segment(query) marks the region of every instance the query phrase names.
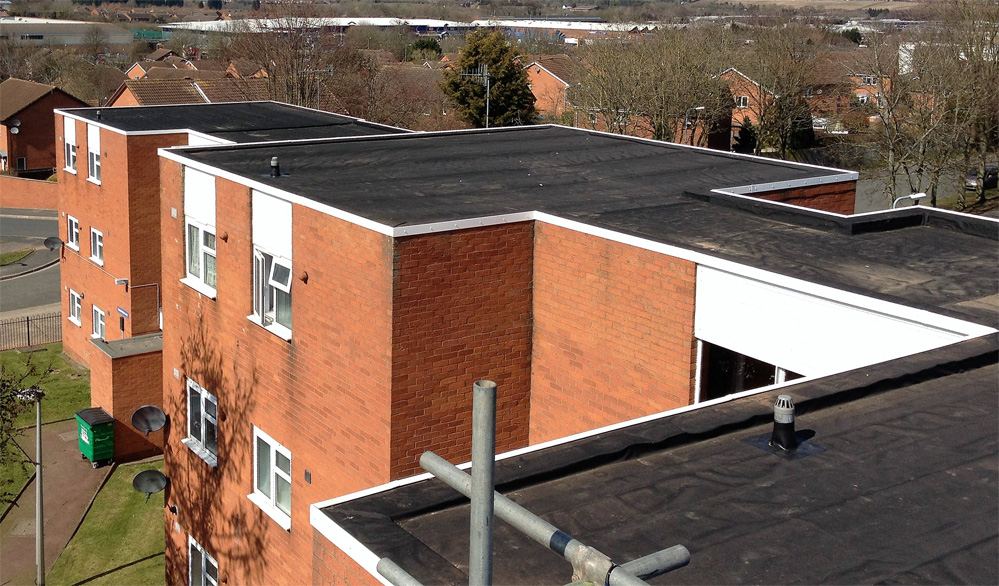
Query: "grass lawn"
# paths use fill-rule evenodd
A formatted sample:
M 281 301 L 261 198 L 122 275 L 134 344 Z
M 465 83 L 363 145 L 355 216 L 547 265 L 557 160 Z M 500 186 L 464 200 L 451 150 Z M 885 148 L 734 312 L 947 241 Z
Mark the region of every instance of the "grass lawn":
M 0 352 L 0 363 L 5 369 L 18 373 L 24 373 L 30 362 L 42 376 L 31 376 L 24 381 L 25 386 L 36 385 L 45 391 L 46 395 L 42 403 L 42 417 L 43 423 L 72 418 L 77 411 L 90 407 L 89 372 L 84 369 L 71 364 L 62 353 L 62 343 L 44 345 L 42 350 L 31 352 L 23 352 L 16 350 Z M 34 425 L 35 417 L 33 405 L 18 417 L 16 425 L 20 427 Z
M 162 470 L 162 460 L 151 463 L 119 466 L 97 497 L 78 533 L 59 557 L 47 578 L 47 583 L 54 586 L 75 584 L 154 586 L 165 585 L 164 550 L 164 492 L 156 493 L 145 503 L 145 495 L 135 491 L 132 486 L 132 478 L 142 470 L 153 469 Z
M 29 249 L 27 250 L 20 250 L 4 253 L 0 253 L 0 266 L 6 266 L 20 261 L 32 253 L 34 250 Z
M 46 345 L 43 350 L 23 353 L 17 350 L 0 352 L 0 363 L 4 368 L 18 374 L 25 372 L 30 362 L 41 373 L 49 372 L 40 376 L 26 378 L 24 386 L 29 387 L 36 384 L 47 392 L 42 404 L 43 423 L 72 418 L 76 411 L 90 407 L 89 375 L 87 371 L 70 364 L 62 354 L 62 343 Z M 10 452 L 5 454 L 0 465 L 0 475 L 5 480 L 10 480 L 9 484 L 4 483 L 4 490 L 16 494 L 23 486 L 33 471 L 21 452 L 12 446 Z M 33 405 L 20 414 L 14 424 L 18 427 L 33 426 L 35 422 L 35 412 Z

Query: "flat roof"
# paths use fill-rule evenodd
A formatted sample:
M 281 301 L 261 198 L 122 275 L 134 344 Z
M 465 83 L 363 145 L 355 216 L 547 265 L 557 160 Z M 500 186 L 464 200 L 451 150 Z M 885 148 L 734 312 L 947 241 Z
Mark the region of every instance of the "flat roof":
M 995 334 L 882 364 L 692 410 L 497 461 L 496 489 L 577 539 L 622 563 L 676 544 L 686 545 L 692 555 L 690 565 L 650 581 L 654 584 L 817 583 L 999 583 L 999 468 L 997 464 L 999 337 Z M 433 478 L 324 506 L 320 512 L 377 557 L 389 557 L 425 585 L 467 582 L 469 507 L 465 498 Z M 497 520 L 494 525 L 494 583 L 522 585 L 568 583 L 569 563 Z M 802 443 L 797 457 L 787 458 L 767 448 L 776 394 L 791 394 L 797 410 L 796 428 Z M 321 532 L 330 527 L 321 520 L 312 522 Z M 325 533 L 343 545 L 342 535 Z
M 469 132 L 427 133 L 329 141 L 170 149 L 169 156 L 277 194 L 291 194 L 399 231 L 415 226 L 435 224 L 434 230 L 455 229 L 438 223 L 538 211 L 631 238 L 677 247 L 795 278 L 944 314 L 993 327 L 999 324 L 999 222 L 921 207 L 848 217 L 715 192 L 753 185 L 776 187 L 854 180 L 856 173 L 554 126 Z M 278 155 L 282 176 L 274 179 L 267 175 L 272 157 Z
M 345 116 L 272 101 L 246 102 L 125 107 L 82 108 L 59 110 L 86 121 L 95 123 L 127 133 L 156 133 L 192 131 L 219 137 L 238 143 L 273 140 L 287 140 L 323 137 L 368 136 L 409 131 Z

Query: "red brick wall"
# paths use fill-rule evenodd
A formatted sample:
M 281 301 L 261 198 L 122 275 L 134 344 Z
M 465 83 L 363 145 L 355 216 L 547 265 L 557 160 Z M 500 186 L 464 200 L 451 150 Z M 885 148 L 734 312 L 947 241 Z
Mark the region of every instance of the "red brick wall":
M 224 180 L 217 180 L 216 208 L 218 285 L 215 301 L 178 282 L 185 275 L 183 199 L 180 165 L 163 160 L 161 217 L 163 252 L 164 314 L 164 400 L 172 423 L 165 452 L 166 471 L 173 481 L 170 501 L 181 509 L 176 518 L 182 533 L 170 532 L 167 542 L 168 583 L 182 583 L 186 578 L 186 538 L 188 532 L 216 558 L 229 583 L 311 583 L 313 540 L 308 508 L 311 503 L 386 482 L 389 478 L 389 418 L 392 246 L 389 238 L 296 205 L 293 215 L 293 266 L 296 277 L 308 273 L 307 281 L 293 280 L 293 339 L 287 342 L 246 319 L 252 312 L 252 223 L 250 190 Z M 254 424 L 292 452 L 292 528 L 287 532 L 245 497 L 253 491 L 253 429 Z M 185 376 L 189 376 L 219 398 L 219 466 L 214 470 L 179 441 L 186 436 L 187 418 Z M 311 484 L 303 476 L 307 469 L 311 472 Z
M 12 208 L 45 209 L 57 209 L 60 191 L 60 185 L 56 182 L 27 179 L 4 175 L 0 175 L 0 206 Z
M 846 181 L 837 183 L 776 191 L 750 194 L 761 199 L 780 202 L 818 210 L 847 215 L 852 215 L 855 209 L 856 191 L 856 181 Z
M 163 431 L 151 432 L 148 437 L 131 426 L 131 415 L 138 408 L 146 404 L 162 405 L 162 387 L 160 377 L 162 370 L 162 355 L 160 351 L 114 359 L 102 352 L 96 350 L 91 361 L 91 406 L 102 408 L 115 418 L 114 429 L 114 459 L 119 462 L 131 461 L 160 453 L 163 445 Z
M 532 92 L 536 99 L 535 107 L 541 115 L 559 116 L 566 110 L 566 86 L 545 69 L 533 64 L 527 71 L 528 78 Z
M 316 586 L 378 586 L 382 584 L 346 554 L 337 548 L 328 539 L 315 530 L 313 548 L 313 573 L 311 583 Z
M 16 118 L 21 122 L 19 133 L 15 135 L 7 133 L 6 149 L 8 157 L 9 169 L 16 169 L 16 159 L 20 157 L 26 158 L 26 169 L 37 169 L 56 166 L 56 150 L 61 149 L 61 142 L 56 146 L 56 129 L 53 111 L 60 108 L 84 107 L 89 105 L 59 91 L 54 91 L 35 102 L 17 114 Z
M 68 292 L 70 288 L 84 294 L 81 328 L 69 323 L 64 329 L 64 349 L 70 356 L 86 365 L 90 362 L 93 349 L 89 342 L 92 331 L 92 306 L 96 305 L 106 312 L 106 339 L 115 340 L 158 330 L 159 318 L 156 306 L 157 287 L 135 287 L 160 282 L 159 237 L 159 164 L 155 149 L 187 143 L 187 133 L 130 137 L 105 129 L 101 129 L 101 185 L 87 181 L 87 123 L 76 121 L 77 155 L 76 175 L 66 171 L 62 143 L 63 116 L 57 116 L 57 167 L 59 194 L 59 235 L 67 241 L 67 213 L 80 221 L 80 251 L 64 249 L 61 270 L 63 314 L 68 316 Z M 91 226 L 104 233 L 104 266 L 99 266 L 89 260 Z M 119 307 L 129 313 L 122 332 L 119 326 Z M 128 279 L 128 287 L 114 284 L 115 278 Z
M 396 250 L 393 331 L 392 478 L 419 472 L 418 457 L 429 448 L 455 463 L 470 460 L 472 383 L 479 379 L 490 379 L 498 384 L 496 450 L 503 451 L 527 445 L 530 395 L 533 223 L 528 222 L 398 239 Z
M 693 333 L 695 272 L 694 263 L 538 222 L 537 226 L 534 272 L 534 330 L 530 438 L 532 444 L 689 404 L 693 398 L 693 375 L 696 358 L 696 345 Z

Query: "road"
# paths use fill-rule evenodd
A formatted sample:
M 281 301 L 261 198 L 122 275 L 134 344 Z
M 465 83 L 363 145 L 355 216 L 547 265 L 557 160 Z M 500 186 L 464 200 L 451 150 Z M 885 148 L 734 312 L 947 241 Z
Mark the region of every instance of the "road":
M 862 213 L 890 209 L 892 201 L 884 193 L 885 182 L 884 178 L 869 178 L 869 173 L 862 173 L 857 185 L 857 191 L 855 207 L 855 213 Z M 941 179 L 938 189 L 938 199 L 941 200 L 958 195 L 960 184 L 956 174 L 945 174 Z M 905 178 L 901 177 L 896 182 L 896 188 L 899 196 L 908 195 L 910 188 Z M 898 206 L 902 207 L 912 205 L 910 201 L 902 201 Z M 921 200 L 921 205 L 929 205 L 929 198 Z
M 57 217 L 57 212 L 44 210 L 22 210 L 3 208 L 0 212 L 0 251 L 5 251 L 32 248 L 36 250 L 25 264 L 30 265 L 39 263 L 46 264 L 48 260 L 57 258 L 56 253 L 51 253 L 43 247 L 45 238 L 59 234 L 59 223 Z M 60 287 L 59 264 L 51 266 L 29 274 L 0 280 L 0 318 L 7 312 L 15 312 L 38 306 L 48 306 L 60 303 Z

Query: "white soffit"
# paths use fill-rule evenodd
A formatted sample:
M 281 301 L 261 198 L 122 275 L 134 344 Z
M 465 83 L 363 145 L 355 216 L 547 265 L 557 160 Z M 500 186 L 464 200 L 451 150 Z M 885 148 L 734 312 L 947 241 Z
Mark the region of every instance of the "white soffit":
M 807 376 L 824 376 L 917 353 L 988 333 L 991 329 L 974 324 L 899 305 L 837 291 L 835 296 L 825 297 L 819 292 L 805 292 L 700 265 L 697 270 L 695 313 L 695 336 L 700 339 Z
M 215 176 L 187 167 L 184 171 L 184 215 L 205 226 L 214 227 L 216 223 L 216 207 Z

